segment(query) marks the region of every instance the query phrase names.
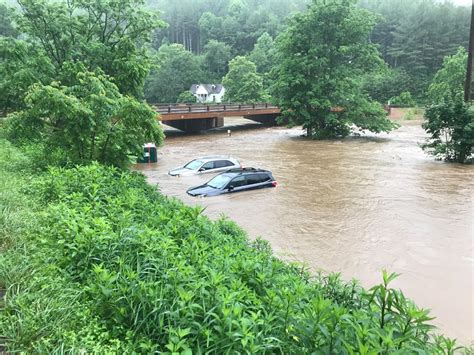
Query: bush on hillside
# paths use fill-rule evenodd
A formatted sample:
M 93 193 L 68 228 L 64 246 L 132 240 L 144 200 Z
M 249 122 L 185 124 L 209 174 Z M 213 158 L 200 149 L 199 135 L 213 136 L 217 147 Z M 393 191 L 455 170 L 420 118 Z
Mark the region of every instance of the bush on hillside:
M 181 202 L 162 196 L 138 174 L 92 164 L 72 169 L 55 168 L 23 185 L 17 175 L 11 175 L 30 202 L 30 216 L 16 237 L 16 244 L 0 255 L 0 287 L 7 290 L 4 307 L 0 310 L 0 336 L 5 336 L 9 351 L 41 352 L 126 353 L 146 353 L 157 352 L 184 354 L 211 352 L 248 353 L 336 353 L 441 352 L 455 345 L 442 337 L 433 337 L 427 311 L 418 308 L 388 284 L 396 275 L 383 274 L 383 283 L 366 292 L 356 283 L 343 283 L 337 275 L 312 276 L 301 266 L 285 263 L 274 257 L 268 244 L 262 240 L 249 241 L 245 233 L 229 220 L 223 219 L 213 222 L 201 214 L 203 209 L 184 206 Z

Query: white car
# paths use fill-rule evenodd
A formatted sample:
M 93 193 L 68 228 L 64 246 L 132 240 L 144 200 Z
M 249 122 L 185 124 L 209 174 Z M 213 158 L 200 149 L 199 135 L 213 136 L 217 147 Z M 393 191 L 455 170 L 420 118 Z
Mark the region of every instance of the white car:
M 231 157 L 219 156 L 213 156 L 211 157 L 204 157 L 193 160 L 188 163 L 182 167 L 170 170 L 168 174 L 172 176 L 187 176 L 200 174 L 205 173 L 217 173 L 229 170 L 235 168 L 241 168 L 240 162 L 236 159 Z

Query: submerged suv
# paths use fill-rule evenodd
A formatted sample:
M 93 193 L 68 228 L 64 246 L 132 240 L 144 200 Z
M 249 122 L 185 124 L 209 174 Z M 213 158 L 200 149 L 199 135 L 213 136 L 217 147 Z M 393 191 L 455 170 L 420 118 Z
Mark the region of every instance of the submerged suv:
M 275 187 L 277 184 L 270 171 L 251 168 L 241 168 L 237 169 L 232 169 L 218 175 L 205 184 L 188 189 L 187 193 L 192 196 L 213 196 L 228 193 L 268 187 Z
M 231 157 L 219 156 L 213 156 L 211 157 L 204 157 L 192 160 L 188 163 L 182 167 L 177 168 L 169 171 L 168 174 L 172 176 L 186 176 L 195 175 L 203 173 L 213 173 L 222 172 L 234 168 L 241 168 L 240 162 L 236 159 Z

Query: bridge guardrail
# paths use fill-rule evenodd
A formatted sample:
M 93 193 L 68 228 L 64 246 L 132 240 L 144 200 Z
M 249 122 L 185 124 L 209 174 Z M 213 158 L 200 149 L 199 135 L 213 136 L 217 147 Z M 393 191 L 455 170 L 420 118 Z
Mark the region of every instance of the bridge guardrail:
M 194 104 L 151 104 L 151 105 L 157 113 L 163 114 L 180 113 L 193 113 L 216 112 L 235 111 L 248 110 L 269 109 L 275 108 L 279 108 L 275 105 L 267 103 L 245 104 L 231 104 L 214 104 L 210 105 Z

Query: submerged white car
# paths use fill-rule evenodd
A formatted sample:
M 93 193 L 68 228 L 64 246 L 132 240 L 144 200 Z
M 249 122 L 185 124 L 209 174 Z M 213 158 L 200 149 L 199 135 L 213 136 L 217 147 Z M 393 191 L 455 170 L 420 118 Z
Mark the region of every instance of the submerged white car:
M 236 159 L 231 157 L 219 156 L 213 156 L 211 157 L 204 157 L 193 160 L 188 163 L 182 167 L 177 168 L 169 171 L 168 174 L 172 176 L 187 176 L 200 174 L 205 173 L 217 173 L 229 170 L 235 168 L 240 168 L 241 166 L 240 162 Z

